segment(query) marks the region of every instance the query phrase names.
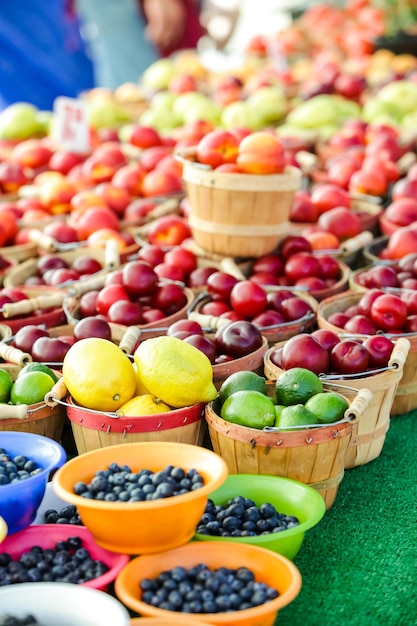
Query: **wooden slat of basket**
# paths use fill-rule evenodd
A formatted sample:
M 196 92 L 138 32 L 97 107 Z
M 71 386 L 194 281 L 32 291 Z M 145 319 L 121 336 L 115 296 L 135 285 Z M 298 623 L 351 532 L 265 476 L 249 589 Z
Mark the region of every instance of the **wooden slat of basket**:
M 201 445 L 204 437 L 204 432 L 205 426 L 202 420 L 175 428 L 156 432 L 130 433 L 125 434 L 102 431 L 84 427 L 71 421 L 72 430 L 78 453 L 81 454 L 96 449 L 123 443 L 128 443 L 150 441 L 166 441 Z

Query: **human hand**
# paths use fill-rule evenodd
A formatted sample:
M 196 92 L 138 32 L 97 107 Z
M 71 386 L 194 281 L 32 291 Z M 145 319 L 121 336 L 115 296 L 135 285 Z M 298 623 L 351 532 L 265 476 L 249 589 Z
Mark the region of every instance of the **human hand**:
M 184 30 L 186 18 L 186 9 L 182 0 L 144 0 L 143 5 L 144 13 L 147 21 L 146 34 L 150 41 L 162 49 L 174 46 L 180 39 Z

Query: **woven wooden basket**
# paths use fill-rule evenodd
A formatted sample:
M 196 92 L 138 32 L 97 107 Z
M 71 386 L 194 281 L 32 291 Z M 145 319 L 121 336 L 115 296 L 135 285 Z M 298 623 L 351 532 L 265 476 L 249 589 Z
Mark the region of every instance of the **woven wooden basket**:
M 29 405 L 16 405 L 0 404 L 0 433 L 3 431 L 14 431 L 31 433 L 48 437 L 60 443 L 64 426 L 66 419 L 66 412 L 63 406 L 57 405 L 52 407 L 47 405 L 45 401 Z M 0 364 L 0 369 L 4 369 L 10 373 L 14 381 L 25 363 L 20 365 L 9 363 Z
M 65 322 L 65 315 L 63 307 L 63 302 L 65 298 L 65 292 L 57 288 L 42 285 L 40 286 L 26 286 L 19 289 L 26 295 L 26 299 L 4 304 L 2 307 L 2 324 L 7 325 L 14 333 L 25 325 L 32 324 L 43 324 L 48 328 Z
M 355 423 L 360 419 L 372 396 L 368 389 L 361 389 L 349 403 L 349 407 L 345 415 L 345 419 L 337 423 L 313 428 L 289 431 L 269 430 L 259 430 L 227 422 L 217 414 L 215 401 L 206 405 L 205 417 L 213 450 L 226 461 L 230 473 L 239 474 L 243 473 L 282 476 L 301 481 L 316 489 L 324 498 L 327 510 L 333 505 L 341 481 L 344 475 L 345 459 Z
M 80 454 L 96 449 L 119 444 L 149 441 L 164 441 L 186 443 L 196 445 L 201 445 L 205 435 L 204 403 L 199 403 L 191 406 L 149 416 L 120 416 L 115 413 L 109 413 L 88 409 L 75 403 L 68 393 L 64 382 L 61 378 L 44 399 L 50 407 L 63 406 L 70 421 L 77 450 Z
M 334 376 L 322 377 L 323 382 L 329 385 L 335 384 L 335 391 L 352 401 L 359 389 L 366 388 L 372 392 L 372 399 L 357 422 L 353 425 L 353 433 L 347 451 L 345 461 L 345 468 L 350 468 L 366 464 L 375 459 L 381 454 L 390 422 L 391 409 L 410 347 L 409 341 L 401 337 L 396 343 L 387 368 L 372 375 L 358 377 L 351 376 L 344 378 Z M 270 358 L 273 347 L 266 352 L 264 359 L 264 374 L 268 380 L 275 381 L 284 370 L 275 365 Z M 284 343 L 276 344 L 275 348 L 280 348 Z
M 24 286 L 27 280 L 37 276 L 38 257 L 24 260 L 17 265 L 9 269 L 4 279 L 3 283 L 5 287 Z M 109 258 L 104 249 L 94 248 L 77 248 L 79 249 L 58 253 L 54 253 L 54 255 L 64 260 L 70 265 L 74 262 L 74 260 L 82 254 L 86 254 L 103 264 L 103 269 L 111 270 L 118 266 L 119 262 L 114 263 L 113 258 Z
M 287 229 L 287 222 L 295 193 L 301 183 L 301 171 L 297 168 L 288 166 L 282 174 L 268 175 L 256 175 L 220 173 L 202 168 L 184 158 L 183 176 L 190 205 L 189 223 L 195 240 L 204 250 L 222 255 L 238 257 L 256 257 L 272 252 Z
M 272 345 L 277 342 L 285 340 L 295 335 L 303 332 L 307 332 L 316 325 L 316 312 L 318 305 L 317 300 L 306 292 L 294 290 L 294 294 L 308 302 L 312 308 L 312 313 L 308 313 L 301 318 L 297 320 L 276 325 L 260 329 L 263 336 L 268 340 L 268 344 Z M 211 296 L 201 293 L 190 309 L 188 314 L 188 318 L 196 321 L 204 327 L 213 329 L 214 330 L 227 323 L 227 320 L 211 315 L 202 314 L 200 310 L 204 303 L 211 301 Z M 270 289 L 266 287 L 267 292 Z M 275 288 L 271 287 L 272 291 Z
M 391 416 L 402 415 L 417 408 L 417 384 L 416 380 L 417 358 L 417 333 L 406 333 L 402 335 L 397 334 L 393 335 L 386 335 L 395 341 L 401 337 L 406 338 L 410 344 L 409 352 L 403 367 L 403 373 L 398 385 L 391 408 Z M 325 328 L 337 333 L 344 333 L 343 329 L 333 325 L 326 320 L 330 314 L 337 312 L 342 312 L 350 306 L 355 305 L 363 295 L 363 292 L 350 290 L 343 294 L 339 294 L 325 300 L 319 304 L 317 315 L 317 321 L 319 328 Z

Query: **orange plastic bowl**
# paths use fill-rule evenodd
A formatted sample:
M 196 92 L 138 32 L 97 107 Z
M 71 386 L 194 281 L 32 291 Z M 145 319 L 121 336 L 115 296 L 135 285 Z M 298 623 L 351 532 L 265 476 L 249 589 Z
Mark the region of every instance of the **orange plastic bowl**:
M 170 442 L 137 442 L 105 447 L 82 454 L 65 463 L 53 477 L 53 489 L 60 498 L 76 506 L 83 523 L 90 531 L 98 544 L 106 549 L 127 554 L 138 554 L 158 552 L 179 546 L 192 539 L 206 506 L 209 494 L 220 486 L 226 480 L 228 473 L 227 465 L 221 457 L 210 450 L 196 445 Z M 140 502 L 110 502 L 88 499 L 74 494 L 74 486 L 78 481 L 90 482 L 97 470 L 105 469 L 113 462 L 129 465 L 134 473 L 142 469 L 148 469 L 155 472 L 160 471 L 170 464 L 187 470 L 193 468 L 203 475 L 205 483 L 202 487 L 186 494 L 156 500 Z
M 256 546 L 230 542 L 218 543 L 207 543 L 193 542 L 186 545 L 159 554 L 139 556 L 129 562 L 116 578 L 115 585 L 116 596 L 131 610 L 143 616 L 166 618 L 181 614 L 154 607 L 141 601 L 140 581 L 146 578 L 154 578 L 161 572 L 177 566 L 190 567 L 203 563 L 214 569 L 221 567 L 237 568 L 247 567 L 254 572 L 257 581 L 266 583 L 279 591 L 278 598 L 256 607 L 230 612 L 199 614 L 192 615 L 205 624 L 237 626 L 272 626 L 276 619 L 278 611 L 290 603 L 298 594 L 301 588 L 301 576 L 297 567 L 285 557 L 274 552 Z
M 195 619 L 186 617 L 159 618 L 157 617 L 146 617 L 142 618 L 134 618 L 130 620 L 130 626 L 169 626 L 173 625 L 180 626 L 209 626 L 207 622 L 196 621 Z

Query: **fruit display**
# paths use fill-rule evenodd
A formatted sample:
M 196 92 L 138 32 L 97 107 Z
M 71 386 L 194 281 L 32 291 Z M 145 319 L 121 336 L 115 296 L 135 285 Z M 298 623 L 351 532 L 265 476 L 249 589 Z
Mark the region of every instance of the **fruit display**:
M 81 538 L 86 530 L 101 549 L 125 558 L 113 590 L 124 606 L 143 615 L 195 614 L 201 622 L 273 626 L 278 611 L 298 595 L 302 574 L 290 562 L 301 547 L 304 531 L 318 523 L 329 508 L 337 504 L 338 488 L 348 469 L 369 464 L 382 454 L 391 417 L 416 410 L 417 262 L 417 62 L 415 57 L 376 49 L 376 39 L 387 33 L 385 11 L 367 0 L 348 0 L 343 7 L 315 3 L 275 35 L 251 37 L 238 68 L 231 63 L 213 71 L 192 51 L 155 62 L 134 85 L 80 95 L 88 112 L 89 147 L 77 153 L 56 141 L 56 111 L 40 112 L 23 102 L 0 111 L 0 322 L 6 329 L 0 340 L 0 513 L 10 529 L 0 548 L 0 587 L 50 582 L 89 585 L 113 569 L 104 558 L 94 556 Z M 33 545 L 14 555 L 9 543 L 33 524 L 48 482 L 63 505 L 44 509 L 43 523 L 52 532 L 69 526 L 72 534 L 51 546 Z M 28 607 L 27 615 L 0 614 L 0 624 L 36 623 L 37 614 Z

